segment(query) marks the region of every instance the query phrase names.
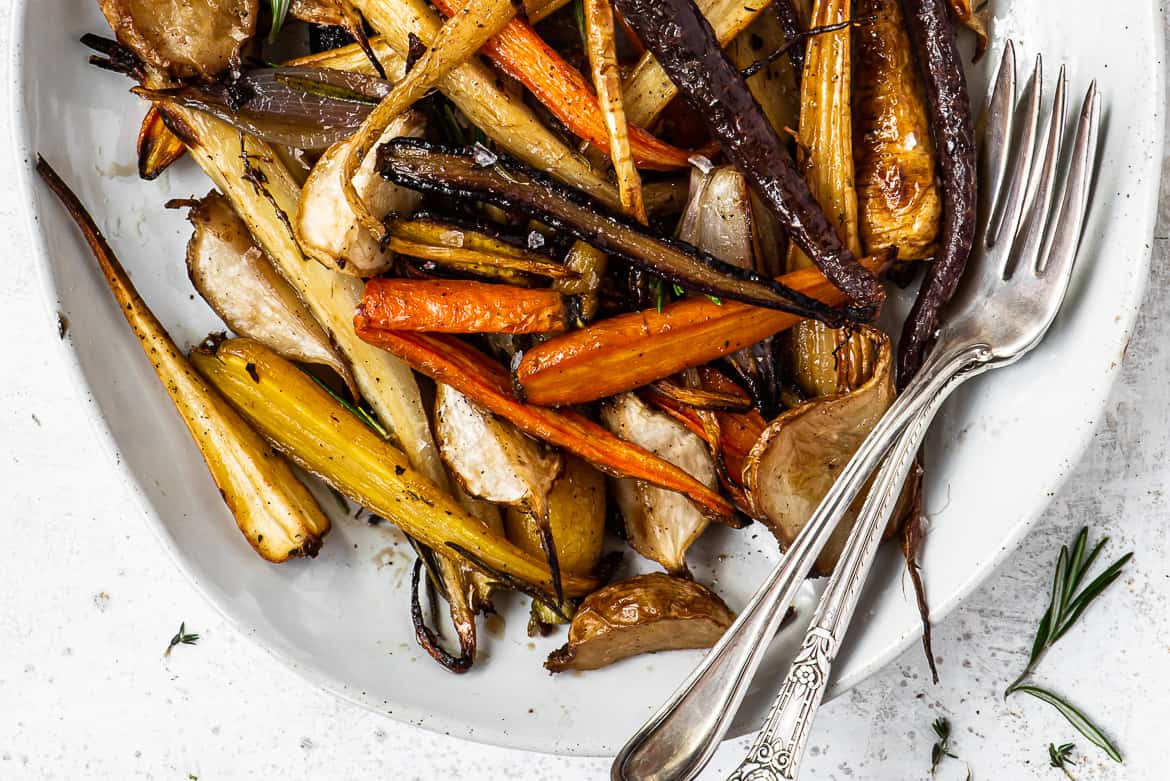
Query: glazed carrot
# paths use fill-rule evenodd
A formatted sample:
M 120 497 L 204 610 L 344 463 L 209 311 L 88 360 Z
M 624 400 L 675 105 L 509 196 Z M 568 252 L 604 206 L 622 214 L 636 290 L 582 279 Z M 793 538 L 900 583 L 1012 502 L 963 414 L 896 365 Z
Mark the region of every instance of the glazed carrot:
M 560 447 L 579 456 L 607 474 L 638 479 L 686 495 L 701 509 L 718 520 L 731 521 L 735 511 L 727 500 L 681 469 L 634 444 L 619 438 L 579 413 L 553 410 L 518 401 L 513 394 L 509 375 L 502 366 L 462 341 L 448 336 L 381 330 L 373 326 L 359 311 L 354 320 L 356 333 L 363 340 L 393 353 L 417 371 L 450 386 L 493 413 L 506 419 L 530 436 Z
M 691 297 L 666 306 L 660 311 L 653 309 L 621 315 L 548 340 L 525 353 L 515 372 L 515 382 L 532 404 L 563 405 L 591 401 L 641 386 L 687 368 L 702 365 L 792 327 L 804 318 L 785 312 L 764 309 L 728 299 L 718 304 L 704 297 Z M 844 295 L 816 269 L 802 269 L 777 278 L 786 286 L 833 306 L 844 304 Z M 888 263 L 888 254 L 863 259 L 862 264 L 875 273 Z
M 565 298 L 555 290 L 526 288 L 464 280 L 413 280 L 376 277 L 367 282 L 358 314 L 369 327 L 384 330 L 417 331 L 443 333 L 505 333 L 514 334 L 559 332 L 565 329 L 567 320 Z
M 503 71 L 521 83 L 573 133 L 601 150 L 609 152 L 609 138 L 600 105 L 587 80 L 542 39 L 528 22 L 515 17 L 480 50 Z M 688 167 L 688 159 L 692 153 L 665 143 L 642 128 L 630 125 L 629 140 L 634 159 L 639 167 L 656 170 L 669 170 Z M 466 0 L 436 0 L 435 5 L 444 16 L 451 16 L 462 8 Z

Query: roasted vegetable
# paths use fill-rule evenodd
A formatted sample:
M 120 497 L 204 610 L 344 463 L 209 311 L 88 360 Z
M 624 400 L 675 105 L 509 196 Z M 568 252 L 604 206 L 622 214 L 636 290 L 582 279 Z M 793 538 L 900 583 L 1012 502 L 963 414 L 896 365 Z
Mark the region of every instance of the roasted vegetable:
M 890 338 L 876 329 L 864 327 L 856 330 L 852 338 L 868 340 L 877 359 L 870 377 L 850 391 L 837 395 L 818 398 L 785 412 L 768 426 L 749 455 L 744 471 L 744 480 L 754 515 L 763 519 L 784 547 L 791 544 L 861 443 L 892 402 L 894 395 Z M 860 498 L 837 526 L 813 568 L 818 574 L 828 574 L 836 563 L 864 498 Z M 897 512 L 887 533 L 892 533 L 898 516 Z
M 775 54 L 785 50 L 790 52 L 799 47 L 791 44 L 775 14 L 763 13 L 726 46 L 731 61 L 745 74 L 746 83 L 774 129 L 784 137 L 788 131 L 784 129 L 798 127 L 800 104 L 799 80 L 790 59 Z M 785 0 L 773 0 L 771 6 L 778 7 L 785 4 Z
M 442 333 L 553 333 L 565 330 L 569 316 L 564 296 L 554 290 L 534 289 L 461 280 L 432 280 L 373 279 L 367 283 L 359 313 L 369 327 L 386 330 L 420 331 Z
M 986 27 L 985 17 L 987 5 L 985 2 L 980 8 L 974 8 L 974 0 L 947 0 L 952 14 L 975 34 L 977 38 L 976 52 L 973 61 L 978 62 L 986 52 L 989 44 L 989 37 Z
M 827 277 L 872 317 L 885 297 L 879 280 L 859 263 L 835 231 L 796 168 L 776 130 L 771 126 L 740 73 L 722 50 L 710 25 L 704 20 L 692 0 L 617 0 L 617 6 L 696 112 L 700 114 L 724 154 L 743 173 L 764 202 L 778 217 L 793 242 L 808 254 Z
M 605 478 L 600 472 L 575 455 L 564 458 L 564 469 L 553 485 L 547 499 L 549 524 L 558 560 L 562 571 L 577 574 L 592 574 L 601 560 L 604 540 L 606 503 Z M 508 540 L 534 556 L 543 556 L 543 534 L 539 523 L 532 513 L 516 507 L 509 507 L 504 517 Z
M 643 556 L 662 565 L 669 573 L 687 574 L 685 553 L 707 527 L 709 520 L 680 494 L 630 479 L 616 479 L 610 484 L 625 521 L 627 540 L 631 547 Z M 718 484 L 715 466 L 704 440 L 665 414 L 652 410 L 634 394 L 623 393 L 603 404 L 601 416 L 607 427 L 617 435 L 640 446 L 681 469 L 711 489 L 716 491 Z
M 805 45 L 804 35 L 807 29 L 799 9 L 795 0 L 774 0 L 771 5 L 774 14 L 783 32 L 786 42 L 789 46 L 787 54 L 798 86 L 804 67 Z
M 528 22 L 515 18 L 483 47 L 483 53 L 495 62 L 499 68 L 526 87 L 537 99 L 573 133 L 603 151 L 610 151 L 606 122 L 598 99 L 581 73 L 544 42 Z M 641 167 L 664 170 L 685 167 L 690 153 L 661 141 L 639 127 L 630 127 L 629 139 L 633 158 Z M 436 5 L 449 17 L 462 7 L 464 0 L 440 0 Z
M 552 593 L 552 582 L 547 566 L 492 532 L 422 474 L 414 470 L 403 453 L 373 432 L 305 374 L 254 340 L 236 339 L 221 343 L 211 352 L 195 352 L 191 357 L 197 368 L 261 433 L 298 465 L 321 478 L 349 499 L 397 525 L 404 532 L 436 551 L 451 551 L 451 544 L 461 547 L 498 570 Z M 562 578 L 566 593 L 577 595 L 589 592 L 596 584 L 589 577 L 567 574 Z
M 409 139 L 397 139 L 379 147 L 378 165 L 382 175 L 399 184 L 429 192 L 489 202 L 502 208 L 515 210 L 640 266 L 650 269 L 667 279 L 706 293 L 839 323 L 840 313 L 805 295 L 749 271 L 726 264 L 683 243 L 660 237 L 633 221 L 580 194 L 556 184 L 542 174 L 513 159 L 492 155 L 490 161 L 474 154 Z
M 935 259 L 930 265 L 906 320 L 898 347 L 897 384 L 903 388 L 917 371 L 935 340 L 942 308 L 954 294 L 967 263 L 974 240 L 977 184 L 973 119 L 964 70 L 943 0 L 901 0 L 915 55 L 926 90 L 934 148 L 943 151 L 938 161 L 943 203 L 943 213 Z
M 642 126 L 650 126 L 667 106 L 679 94 L 679 89 L 652 52 L 645 52 L 625 81 L 623 92 L 625 96 L 627 115 L 631 123 Z M 712 29 L 719 43 L 725 46 L 746 29 L 768 6 L 763 3 L 747 3 L 736 0 L 698 0 L 698 10 Z M 626 14 L 619 3 L 617 10 L 622 14 Z
M 827 214 L 834 230 L 849 251 L 860 255 L 860 248 L 852 150 L 851 109 L 852 42 L 850 29 L 844 28 L 817 35 L 808 42 L 805 55 L 805 72 L 801 85 L 800 142 L 809 190 Z M 850 390 L 872 372 L 873 356 L 867 341 L 851 339 L 849 330 L 825 328 L 816 323 L 802 323 L 791 331 L 793 375 L 804 394 L 810 397 L 832 395 Z M 851 19 L 851 0 L 815 0 L 811 22 L 818 27 L 848 23 Z M 799 248 L 790 247 L 788 265 L 790 271 L 813 264 Z
M 369 277 L 386 271 L 393 264 L 393 254 L 366 230 L 344 195 L 342 181 L 345 157 L 348 152 L 348 141 L 341 141 L 328 149 L 315 164 L 301 193 L 294 224 L 298 241 L 306 254 L 331 267 L 356 276 Z M 380 221 L 392 213 L 410 213 L 420 204 L 418 193 L 383 180 L 374 170 L 375 156 L 371 153 L 353 175 L 352 183 L 369 214 Z M 387 140 L 401 136 L 421 137 L 424 129 L 422 115 L 407 110 L 394 118 L 385 129 L 383 138 Z
M 580 325 L 592 320 L 596 314 L 599 302 L 598 293 L 608 265 L 608 257 L 604 252 L 581 241 L 577 241 L 573 244 L 565 258 L 564 268 L 574 273 L 574 277 L 556 280 L 553 287 L 561 294 L 577 296 Z
M 864 251 L 871 253 L 890 246 L 896 247 L 899 260 L 920 260 L 933 256 L 941 209 L 940 197 L 935 179 L 935 153 L 926 116 L 925 101 L 898 0 L 856 0 L 856 15 L 873 19 L 853 30 L 856 63 L 853 102 L 853 150 L 860 235 Z
M 571 624 L 568 643 L 550 655 L 544 666 L 552 672 L 597 669 L 634 655 L 659 651 L 711 647 L 734 622 L 735 616 L 718 596 L 697 583 L 657 573 L 650 573 L 614 583 L 595 592 L 583 601 Z
M 144 118 L 137 140 L 137 149 L 138 171 L 140 178 L 149 181 L 155 179 L 186 151 L 184 145 L 166 126 L 156 108 L 152 105 Z
M 254 242 L 244 222 L 237 216 L 225 197 L 213 191 L 193 205 L 187 217 L 194 227 L 186 255 L 188 275 L 197 291 L 233 332 L 261 342 L 290 360 L 328 366 L 344 380 L 355 397 L 359 395 L 348 365 L 337 352 L 320 326 L 285 279 L 278 273 L 267 256 Z
M 248 543 L 267 561 L 280 562 L 294 556 L 315 556 L 331 524 L 306 487 L 300 482 L 287 462 L 238 416 L 228 403 L 196 373 L 140 296 L 102 234 L 75 195 L 42 158 L 38 157 L 36 170 L 64 206 L 84 236 L 122 312 L 137 337 L 163 385 L 195 441 L 222 496 Z
M 568 283 L 579 278 L 568 259 L 565 264 L 554 263 L 547 255 L 520 247 L 489 231 L 488 226 L 472 227 L 436 217 L 419 215 L 409 218 L 393 218 L 385 221 L 389 238 L 387 247 L 398 253 L 433 263 L 437 266 L 495 278 L 514 284 L 525 284 L 533 276 L 544 277 Z
M 468 0 L 462 12 L 445 22 L 410 65 L 405 75 L 369 115 L 355 134 L 342 145 L 340 179 L 345 198 L 358 220 L 376 240 L 381 241 L 385 235 L 380 216 L 361 197 L 355 179 L 376 145 L 386 140 L 387 133 L 406 111 L 457 67 L 475 56 L 477 50 L 515 15 L 518 9 L 510 0 Z
M 471 346 L 451 337 L 418 333 L 383 331 L 369 327 L 359 312 L 354 321 L 355 330 L 361 338 L 390 351 L 433 380 L 448 384 L 481 406 L 509 421 L 528 435 L 574 453 L 608 474 L 639 479 L 684 494 L 717 519 L 730 521 L 734 510 L 725 499 L 683 471 L 635 445 L 617 438 L 582 415 L 571 411 L 557 411 L 520 402 L 512 395 L 509 376 L 503 368 Z
M 127 47 L 157 75 L 152 80 L 195 78 L 211 81 L 232 66 L 238 66 L 241 48 L 255 32 L 259 0 L 99 0 L 98 4 L 121 44 Z
M 549 566 L 558 604 L 563 600 L 559 560 L 550 521 L 548 497 L 554 483 L 562 472 L 564 462 L 559 453 L 547 449 L 447 385 L 440 384 L 437 389 L 435 406 L 436 434 L 443 458 L 466 492 L 481 499 L 511 507 L 519 507 L 532 518 L 540 532 L 541 546 Z
M 637 387 L 693 366 L 698 366 L 734 352 L 800 323 L 799 316 L 728 301 L 716 303 L 704 297 L 692 297 L 664 306 L 661 312 L 654 308 L 605 319 L 583 329 L 557 336 L 527 351 L 516 368 L 515 381 L 530 402 L 543 405 L 565 405 L 594 400 Z M 843 303 L 844 296 L 815 269 L 805 269 L 781 277 L 785 284 L 830 305 Z M 889 256 L 864 259 L 868 268 L 877 271 L 889 263 Z

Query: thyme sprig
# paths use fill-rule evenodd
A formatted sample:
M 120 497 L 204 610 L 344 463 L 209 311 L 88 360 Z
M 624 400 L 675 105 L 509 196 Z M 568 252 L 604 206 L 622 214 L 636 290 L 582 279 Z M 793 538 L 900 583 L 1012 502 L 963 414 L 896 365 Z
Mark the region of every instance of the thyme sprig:
M 958 759 L 957 755 L 950 751 L 950 723 L 945 717 L 939 717 L 932 724 L 932 729 L 939 740 L 932 746 L 931 755 L 931 766 L 930 771 L 932 779 L 936 774 L 937 769 L 943 758 L 948 757 Z
M 181 622 L 178 632 L 172 637 L 164 653 L 164 658 L 169 657 L 173 648 L 181 644 L 192 645 L 197 643 L 200 637 L 199 633 L 188 633 L 185 629 L 185 622 Z
M 1093 744 L 1102 748 L 1111 759 L 1120 763 L 1124 760 L 1118 749 L 1107 736 L 1080 711 L 1063 698 L 1047 689 L 1026 682 L 1046 652 L 1068 632 L 1092 602 L 1120 577 L 1122 570 L 1132 557 L 1132 552 L 1125 554 L 1090 582 L 1082 587 L 1088 573 L 1109 538 L 1103 538 L 1086 554 L 1088 530 L 1086 526 L 1078 532 L 1071 549 L 1063 545 L 1057 561 L 1050 603 L 1040 622 L 1025 670 L 1005 689 L 1004 698 L 1016 692 L 1022 692 L 1050 704 Z
M 1070 781 L 1076 781 L 1067 766 L 1077 764 L 1070 758 L 1075 746 L 1071 743 L 1067 743 L 1057 746 L 1051 742 L 1048 747 L 1050 766 L 1061 770 Z

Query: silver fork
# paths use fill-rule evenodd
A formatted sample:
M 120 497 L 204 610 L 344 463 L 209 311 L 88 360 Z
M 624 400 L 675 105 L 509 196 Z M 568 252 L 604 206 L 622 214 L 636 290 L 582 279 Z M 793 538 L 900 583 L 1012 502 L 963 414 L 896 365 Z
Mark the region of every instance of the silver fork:
M 734 716 L 784 614 L 833 529 L 876 467 L 890 454 L 872 488 L 796 660 L 748 758 L 731 778 L 758 781 L 795 777 L 812 719 L 826 689 L 830 667 L 851 617 L 885 523 L 914 456 L 937 409 L 953 389 L 971 376 L 1015 362 L 1039 342 L 1056 316 L 1067 289 L 1087 207 L 1097 146 L 1100 100 L 1094 84 L 1088 90 L 1074 134 L 1063 187 L 1057 192 L 1064 124 L 1066 81 L 1061 69 L 1047 133 L 1038 146 L 1042 74 L 1040 58 L 1019 109 L 1013 110 L 1016 88 L 1014 47 L 1008 42 L 987 110 L 982 169 L 984 220 L 964 283 L 947 311 L 947 323 L 927 361 L 862 444 L 800 534 L 727 633 L 667 703 L 632 738 L 616 757 L 611 774 L 615 781 L 681 781 L 694 778 L 708 762 Z M 1017 120 L 1023 123 L 1013 150 L 1013 130 Z

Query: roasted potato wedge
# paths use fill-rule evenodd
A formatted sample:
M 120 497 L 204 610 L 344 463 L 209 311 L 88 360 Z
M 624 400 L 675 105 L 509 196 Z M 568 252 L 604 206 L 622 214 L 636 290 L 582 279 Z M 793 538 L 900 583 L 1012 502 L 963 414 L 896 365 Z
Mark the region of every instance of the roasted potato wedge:
M 638 654 L 659 651 L 711 647 L 735 621 L 735 615 L 717 595 L 697 583 L 658 573 L 650 573 L 611 584 L 586 597 L 571 622 L 568 643 L 550 655 L 544 666 L 551 672 L 597 669 Z

